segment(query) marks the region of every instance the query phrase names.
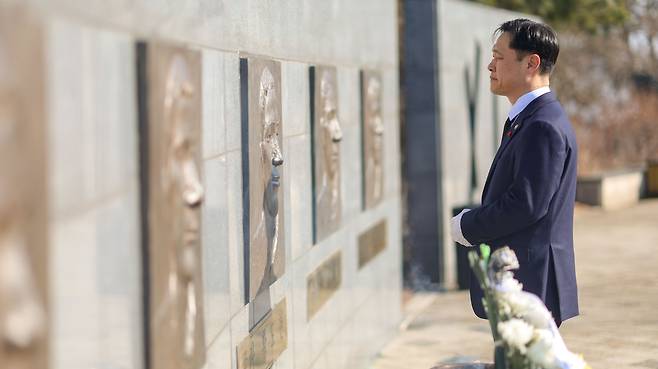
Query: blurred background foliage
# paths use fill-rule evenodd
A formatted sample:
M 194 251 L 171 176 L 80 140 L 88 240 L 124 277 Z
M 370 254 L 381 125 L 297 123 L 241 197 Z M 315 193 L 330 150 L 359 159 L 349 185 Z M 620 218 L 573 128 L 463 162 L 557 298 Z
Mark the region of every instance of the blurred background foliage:
M 556 69 L 552 79 L 552 85 L 570 116 L 578 137 L 580 151 L 579 170 L 582 175 L 643 165 L 648 160 L 658 160 L 658 0 L 473 0 L 480 3 L 539 16 L 558 31 L 561 49 Z

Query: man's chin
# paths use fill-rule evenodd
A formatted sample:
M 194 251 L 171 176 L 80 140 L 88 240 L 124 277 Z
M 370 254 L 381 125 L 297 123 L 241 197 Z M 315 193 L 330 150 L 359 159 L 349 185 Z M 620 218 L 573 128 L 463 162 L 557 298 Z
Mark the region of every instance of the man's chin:
M 501 95 L 500 87 L 492 80 L 490 80 L 490 92 L 496 95 L 502 96 Z
M 499 89 L 492 87 L 490 89 L 491 93 L 495 94 L 493 95 L 501 96 L 505 96 Z

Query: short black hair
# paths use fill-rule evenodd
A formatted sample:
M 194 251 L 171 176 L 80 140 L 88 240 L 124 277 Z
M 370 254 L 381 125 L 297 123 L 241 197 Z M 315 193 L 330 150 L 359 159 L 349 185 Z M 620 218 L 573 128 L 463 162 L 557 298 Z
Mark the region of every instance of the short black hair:
M 552 28 L 547 25 L 526 19 L 521 18 L 505 22 L 498 27 L 494 33 L 496 35 L 506 33 L 510 34 L 510 42 L 509 47 L 517 52 L 519 59 L 528 54 L 535 54 L 539 55 L 541 61 L 540 66 L 540 74 L 550 74 L 553 70 L 557 60 L 559 52 L 559 44 L 556 34 Z

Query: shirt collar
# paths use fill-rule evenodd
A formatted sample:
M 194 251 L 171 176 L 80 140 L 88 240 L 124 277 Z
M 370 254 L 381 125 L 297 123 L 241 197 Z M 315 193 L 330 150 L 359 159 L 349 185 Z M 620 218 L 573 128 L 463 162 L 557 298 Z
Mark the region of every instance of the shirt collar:
M 537 98 L 551 91 L 548 86 L 544 86 L 529 92 L 521 96 L 514 104 L 511 108 L 508 117 L 510 121 L 514 120 L 529 104 Z

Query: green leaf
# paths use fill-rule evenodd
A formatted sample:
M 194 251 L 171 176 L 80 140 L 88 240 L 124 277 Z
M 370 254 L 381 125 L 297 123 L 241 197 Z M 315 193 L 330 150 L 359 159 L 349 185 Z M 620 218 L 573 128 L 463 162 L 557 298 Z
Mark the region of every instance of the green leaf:
M 491 252 L 491 250 L 489 246 L 485 244 L 481 244 L 480 246 L 480 250 L 482 257 L 483 260 L 488 264 L 489 259 Z

